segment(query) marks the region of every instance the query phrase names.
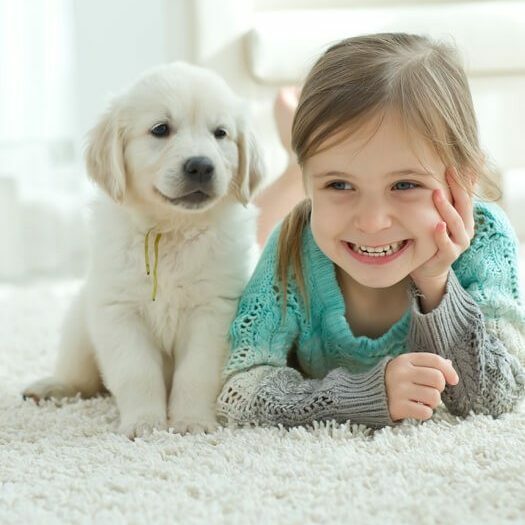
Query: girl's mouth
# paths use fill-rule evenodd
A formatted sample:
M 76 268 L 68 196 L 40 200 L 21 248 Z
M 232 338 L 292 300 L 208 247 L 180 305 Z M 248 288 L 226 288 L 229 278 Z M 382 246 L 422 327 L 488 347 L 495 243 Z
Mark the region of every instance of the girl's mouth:
M 367 264 L 378 265 L 386 264 L 401 256 L 413 242 L 410 238 L 402 241 L 383 246 L 378 248 L 374 248 L 363 246 L 359 246 L 350 242 L 342 241 L 351 256 L 360 262 Z

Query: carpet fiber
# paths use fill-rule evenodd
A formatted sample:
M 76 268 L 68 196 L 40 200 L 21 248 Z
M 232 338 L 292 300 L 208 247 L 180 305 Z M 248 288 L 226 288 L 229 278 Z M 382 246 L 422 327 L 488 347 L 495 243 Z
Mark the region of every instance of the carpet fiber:
M 307 429 L 222 429 L 214 434 L 182 437 L 163 431 L 133 442 L 115 433 L 118 425 L 118 413 L 113 399 L 72 400 L 59 407 L 49 402 L 40 407 L 31 402 L 23 402 L 18 392 L 29 382 L 51 372 L 62 315 L 79 282 L 39 283 L 29 286 L 1 285 L 0 290 L 1 333 L 0 362 L 0 521 L 2 525 L 26 523 L 167 524 L 251 524 L 318 524 L 333 523 L 378 524 L 525 523 L 525 405 L 497 420 L 483 416 L 471 416 L 464 420 L 453 417 L 441 406 L 430 422 L 405 421 L 402 425 L 373 432 L 363 426 L 323 424 Z

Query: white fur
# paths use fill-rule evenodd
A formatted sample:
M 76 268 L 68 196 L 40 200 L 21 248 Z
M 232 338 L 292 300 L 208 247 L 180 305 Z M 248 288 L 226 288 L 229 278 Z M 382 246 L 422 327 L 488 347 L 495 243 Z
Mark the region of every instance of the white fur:
M 153 69 L 116 99 L 91 134 L 87 152 L 88 173 L 105 192 L 93 207 L 92 261 L 86 282 L 66 317 L 54 376 L 32 384 L 23 394 L 34 399 L 80 395 L 93 396 L 107 388 L 115 397 L 121 415 L 121 431 L 133 438 L 157 428 L 173 427 L 177 432 L 209 431 L 216 427 L 215 403 L 221 384 L 221 372 L 227 350 L 227 335 L 240 295 L 256 261 L 255 208 L 247 204 L 259 182 L 262 169 L 257 149 L 243 116 L 244 107 L 223 81 L 213 73 L 187 64 L 177 63 Z M 188 186 L 183 167 L 188 157 L 207 156 L 216 168 L 209 187 L 210 199 L 201 204 L 167 201 L 184 195 Z M 160 233 L 156 299 L 152 300 L 155 237 Z M 174 132 L 165 138 L 153 137 L 151 127 L 167 120 Z M 146 274 L 144 247 L 146 234 L 149 230 L 150 276 Z M 228 137 L 218 139 L 213 135 L 216 127 L 225 127 Z

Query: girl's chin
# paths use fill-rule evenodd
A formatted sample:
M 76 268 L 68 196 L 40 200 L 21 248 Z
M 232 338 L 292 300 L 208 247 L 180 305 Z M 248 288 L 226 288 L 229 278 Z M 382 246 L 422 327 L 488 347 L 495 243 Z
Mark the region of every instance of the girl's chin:
M 361 276 L 354 275 L 352 277 L 355 281 L 361 285 L 369 288 L 382 289 L 390 288 L 400 284 L 401 282 L 410 280 L 408 275 L 400 276 L 396 278 L 388 279 L 368 279 Z
M 347 259 L 341 267 L 353 280 L 363 286 L 371 288 L 389 288 L 398 285 L 403 281 L 409 281 L 411 272 L 418 266 L 406 266 L 395 268 L 386 266 L 376 266 L 364 267 L 358 263 L 358 267 L 353 264 L 349 264 Z

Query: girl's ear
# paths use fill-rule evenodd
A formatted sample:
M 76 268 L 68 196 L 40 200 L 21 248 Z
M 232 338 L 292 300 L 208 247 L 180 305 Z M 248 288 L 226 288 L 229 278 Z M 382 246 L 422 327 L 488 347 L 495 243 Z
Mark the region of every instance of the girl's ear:
M 247 205 L 260 185 L 263 179 L 265 168 L 262 154 L 253 134 L 250 130 L 245 129 L 241 129 L 237 143 L 238 147 L 239 160 L 238 165 L 238 172 L 234 180 L 234 192 L 237 198 L 243 205 Z
M 123 130 L 118 125 L 118 107 L 114 103 L 101 118 L 98 123 L 91 131 L 88 138 L 88 144 L 86 152 L 86 160 L 88 175 L 94 181 L 114 200 L 120 203 L 123 199 L 126 187 L 126 178 L 124 156 Z

